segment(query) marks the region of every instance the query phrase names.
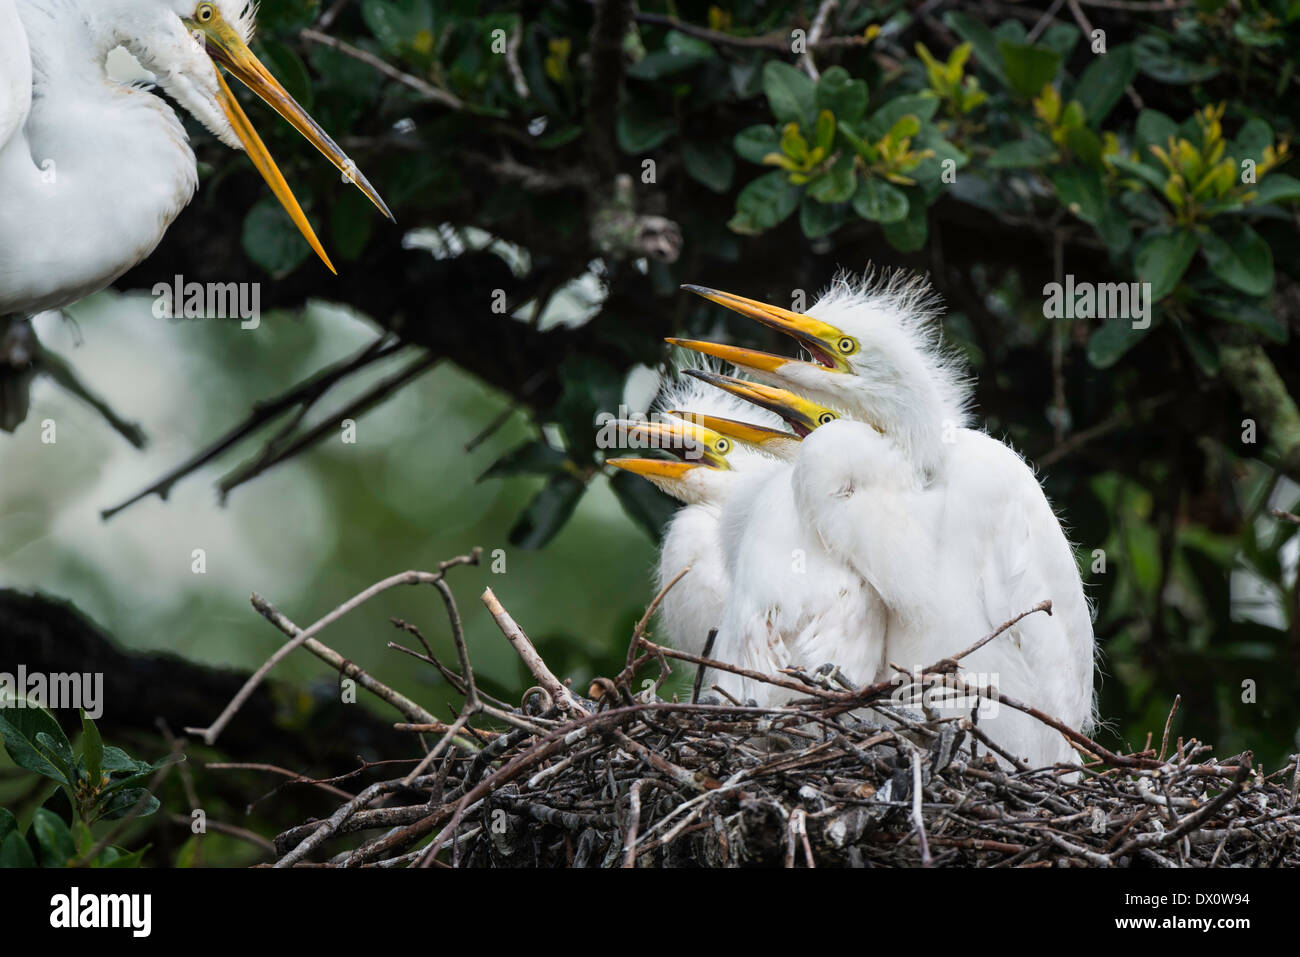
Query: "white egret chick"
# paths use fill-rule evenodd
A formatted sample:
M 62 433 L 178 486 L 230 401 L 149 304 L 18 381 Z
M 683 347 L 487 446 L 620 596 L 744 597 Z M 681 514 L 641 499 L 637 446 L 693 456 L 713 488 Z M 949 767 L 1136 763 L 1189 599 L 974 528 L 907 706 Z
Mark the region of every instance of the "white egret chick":
M 691 654 L 702 654 L 709 632 L 720 625 L 723 607 L 731 585 L 721 548 L 719 525 L 722 509 L 730 494 L 745 478 L 771 469 L 776 463 L 760 450 L 766 446 L 798 441 L 796 437 L 774 427 L 782 420 L 687 377 L 670 382 L 657 406 L 675 411 L 662 411 L 660 421 L 619 423 L 631 437 L 642 437 L 680 460 L 642 457 L 607 459 L 605 463 L 648 479 L 666 493 L 684 503 L 665 530 L 655 573 L 656 589 L 662 589 L 689 565 L 691 571 L 667 592 L 659 608 L 659 622 L 669 644 Z M 762 424 L 750 424 L 734 417 L 742 413 Z
M 1000 690 L 1084 731 L 1092 723 L 1094 650 L 1091 616 L 1073 550 L 1033 471 L 1016 452 L 987 434 L 966 427 L 967 385 L 958 365 L 940 346 L 933 298 L 924 284 L 894 276 L 874 285 L 839 282 L 804 315 L 725 293 L 690 286 L 700 294 L 792 336 L 812 354 L 809 362 L 716 343 L 672 340 L 737 365 L 758 378 L 809 397 L 869 428 L 840 425 L 799 452 L 801 462 L 842 459 L 844 467 L 867 468 L 892 487 L 933 493 L 922 500 L 939 509 L 934 567 L 928 577 L 943 586 L 905 606 L 891 603 L 887 554 L 904 545 L 920 517 L 900 508 L 886 522 L 873 496 L 858 496 L 856 480 L 824 484 L 828 495 L 842 488 L 862 499 L 863 531 L 828 523 L 821 531 L 840 535 L 836 551 L 878 587 L 893 612 L 915 621 L 931 602 L 931 620 L 945 620 L 939 613 L 975 600 L 980 613 L 948 628 L 890 628 L 888 658 L 908 668 L 925 666 L 959 651 L 982 634 L 1042 600 L 1053 600 L 1053 616 L 1032 615 L 987 647 L 1018 647 L 1023 656 L 1005 660 Z M 1059 734 L 1039 725 L 1044 738 L 1028 750 L 1037 755 L 1058 753 Z M 901 454 L 889 469 L 870 459 L 892 449 Z M 895 587 L 906 586 L 921 562 L 905 575 L 892 576 Z M 900 465 L 912 472 L 914 486 L 895 473 Z M 838 510 L 846 521 L 853 509 Z

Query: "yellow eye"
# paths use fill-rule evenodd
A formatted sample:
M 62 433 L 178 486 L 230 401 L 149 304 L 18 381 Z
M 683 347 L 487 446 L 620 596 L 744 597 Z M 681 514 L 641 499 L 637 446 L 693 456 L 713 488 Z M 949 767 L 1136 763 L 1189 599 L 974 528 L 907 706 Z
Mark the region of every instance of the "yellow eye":
M 843 355 L 853 355 L 859 348 L 859 344 L 854 338 L 847 336 L 843 336 L 837 342 L 836 346 L 838 351 Z
M 836 420 L 838 417 L 835 413 L 828 411 L 824 411 L 817 417 L 817 422 L 820 427 Z
M 718 453 L 725 455 L 730 451 L 731 445 L 730 441 L 725 438 L 719 438 L 715 444 L 715 448 Z
M 211 21 L 215 14 L 215 9 L 211 3 L 202 3 L 197 8 L 195 16 L 198 21 L 202 23 L 206 23 Z

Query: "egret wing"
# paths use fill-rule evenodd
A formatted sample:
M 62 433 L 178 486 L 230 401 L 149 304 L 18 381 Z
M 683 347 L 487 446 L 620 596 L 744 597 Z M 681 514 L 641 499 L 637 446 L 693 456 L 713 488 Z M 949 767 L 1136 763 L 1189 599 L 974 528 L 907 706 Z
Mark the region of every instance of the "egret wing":
M 30 109 L 32 80 L 30 52 L 25 29 L 18 15 L 16 0 L 0 0 L 0 151 L 4 148 L 11 138 L 23 125 Z

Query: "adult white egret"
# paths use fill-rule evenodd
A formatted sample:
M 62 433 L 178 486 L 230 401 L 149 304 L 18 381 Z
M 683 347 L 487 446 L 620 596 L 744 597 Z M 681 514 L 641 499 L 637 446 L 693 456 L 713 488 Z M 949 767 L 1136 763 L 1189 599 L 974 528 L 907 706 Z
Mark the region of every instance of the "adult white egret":
M 1001 690 L 1082 730 L 1092 724 L 1094 648 L 1090 614 L 1072 549 L 1032 470 L 1013 450 L 984 433 L 966 428 L 966 385 L 957 363 L 940 347 L 933 298 L 924 284 L 895 276 L 873 285 L 839 281 L 805 315 L 699 286 L 689 289 L 796 338 L 813 356 L 808 362 L 715 343 L 669 340 L 740 366 L 756 377 L 821 402 L 854 422 L 835 423 L 805 440 L 799 452 L 800 509 L 823 542 L 871 583 L 891 608 L 887 657 L 907 667 L 923 667 L 951 654 L 1046 597 L 1053 601 L 1053 616 L 1027 616 L 969 663 L 998 672 Z M 1069 756 L 1060 735 L 1041 726 L 1010 732 L 1006 745 L 1020 756 L 1049 762 Z M 887 510 L 882 492 L 896 490 Z
M 393 217 L 379 196 L 346 155 L 258 61 L 247 46 L 254 27 L 255 3 L 235 0 L 0 0 L 0 317 L 61 307 L 105 286 L 149 255 L 197 189 L 196 162 L 179 119 L 163 100 L 142 88 L 110 81 L 104 64 L 109 53 L 121 45 L 155 76 L 160 86 L 227 146 L 244 150 L 319 257 L 334 270 L 301 208 L 223 76 L 223 67 L 266 101 L 353 181 L 386 216 Z

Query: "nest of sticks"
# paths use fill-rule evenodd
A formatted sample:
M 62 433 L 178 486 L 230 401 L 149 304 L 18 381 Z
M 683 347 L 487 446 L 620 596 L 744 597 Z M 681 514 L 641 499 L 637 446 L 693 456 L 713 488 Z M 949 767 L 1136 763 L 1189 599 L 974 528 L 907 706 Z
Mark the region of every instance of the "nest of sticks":
M 1196 739 L 1169 741 L 1174 706 L 1159 746 L 1121 754 L 992 688 L 962 685 L 959 661 L 1028 614 L 1050 613 L 1049 601 L 1033 607 L 954 656 L 898 680 L 856 688 L 836 670 L 760 675 L 654 643 L 645 631 L 662 593 L 634 629 L 624 670 L 577 693 L 556 676 L 490 589 L 481 598 L 536 682 L 514 706 L 478 688 L 454 597 L 444 578 L 450 568 L 479 561 L 477 550 L 428 572 L 407 572 L 373 585 L 305 630 L 256 595 L 253 605 L 290 638 L 245 687 L 250 691 L 274 662 L 301 645 L 402 712 L 416 754 L 403 774 L 370 783 L 324 819 L 310 820 L 275 837 L 276 866 L 598 867 L 712 866 L 1247 867 L 1300 865 L 1300 761 L 1266 774 L 1247 752 L 1220 759 Z M 313 637 L 331 622 L 392 586 L 432 584 L 446 603 L 459 666 L 439 661 L 416 625 L 394 620 L 422 649 L 389 643 L 438 671 L 465 699 L 450 725 L 376 680 Z M 938 682 L 1025 712 L 1066 735 L 1082 757 L 1082 768 L 1028 768 L 1004 755 L 969 716 L 940 718 L 897 706 L 899 689 L 917 692 Z M 795 693 L 788 706 L 765 709 L 701 696 L 705 667 L 743 674 Z M 673 672 L 695 677 L 689 694 L 659 697 Z M 211 743 L 240 705 L 238 697 L 212 727 L 193 730 Z M 389 760 L 319 784 L 338 794 L 337 784 L 394 764 Z

